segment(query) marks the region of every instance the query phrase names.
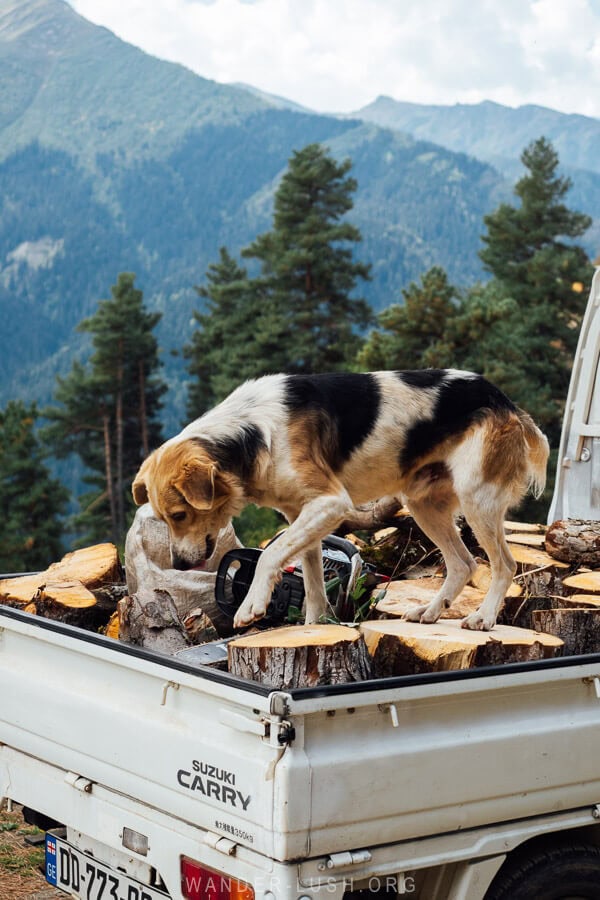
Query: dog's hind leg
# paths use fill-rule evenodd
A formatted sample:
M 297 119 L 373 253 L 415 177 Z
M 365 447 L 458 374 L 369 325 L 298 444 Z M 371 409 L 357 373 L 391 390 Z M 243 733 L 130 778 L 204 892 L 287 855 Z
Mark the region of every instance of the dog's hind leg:
M 478 610 L 466 617 L 461 625 L 466 629 L 488 631 L 494 627 L 499 611 L 516 571 L 516 564 L 511 554 L 505 538 L 504 525 L 507 503 L 488 486 L 469 498 L 461 498 L 462 510 L 477 539 L 489 558 L 492 576 L 489 589 Z
M 438 504 L 429 499 L 417 500 L 408 500 L 408 507 L 417 524 L 438 547 L 443 555 L 447 574 L 441 589 L 429 604 L 419 606 L 404 615 L 405 620 L 426 623 L 435 623 L 444 609 L 450 606 L 462 590 L 477 567 L 475 561 L 461 539 L 454 521 L 455 504 L 450 502 Z
M 305 624 L 317 623 L 326 610 L 327 603 L 324 580 L 321 543 L 309 547 L 302 553 L 302 566 L 305 591 Z

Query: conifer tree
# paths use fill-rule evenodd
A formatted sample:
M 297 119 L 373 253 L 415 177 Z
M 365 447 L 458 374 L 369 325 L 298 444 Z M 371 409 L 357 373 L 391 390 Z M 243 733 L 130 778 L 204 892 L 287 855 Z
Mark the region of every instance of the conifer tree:
M 61 537 L 62 529 L 61 517 L 66 508 L 68 493 L 59 481 L 51 476 L 45 462 L 43 449 L 35 430 L 37 411 L 35 405 L 27 406 L 20 401 L 11 401 L 0 414 L 0 508 L 2 512 L 0 523 L 0 571 L 7 573 L 42 569 L 62 555 Z
M 260 279 L 249 280 L 246 269 L 239 265 L 225 247 L 221 247 L 218 262 L 209 265 L 206 276 L 206 284 L 195 288 L 199 296 L 206 300 L 204 311 L 193 313 L 198 328 L 194 331 L 190 343 L 184 347 L 184 356 L 189 360 L 188 369 L 192 377 L 189 388 L 187 410 L 189 418 L 195 418 L 224 398 L 242 381 L 277 369 L 278 363 L 284 363 L 276 348 L 279 321 L 271 322 L 272 311 Z
M 551 143 L 542 137 L 528 145 L 521 158 L 527 172 L 516 184 L 515 192 L 521 203 L 515 207 L 504 203 L 484 220 L 488 232 L 482 236 L 485 246 L 479 255 L 504 296 L 515 301 L 514 314 L 503 325 L 511 337 L 508 349 L 520 347 L 520 377 L 525 395 L 515 398 L 533 412 L 548 430 L 552 441 L 557 442 L 580 324 L 593 271 L 585 252 L 575 241 L 592 224 L 589 217 L 569 209 L 563 201 L 571 185 L 570 179 L 557 175 L 558 157 Z
M 378 321 L 381 330 L 373 331 L 358 356 L 359 367 L 372 370 L 383 369 L 410 369 L 431 366 L 443 366 L 454 350 L 449 340 L 449 333 L 453 320 L 458 315 L 459 302 L 456 290 L 449 282 L 445 270 L 435 265 L 423 275 L 420 285 L 413 281 L 403 292 L 404 304 L 393 304 L 379 314 Z
M 294 152 L 275 196 L 273 229 L 257 238 L 241 255 L 259 261 L 264 292 L 271 310 L 271 326 L 278 339 L 285 341 L 288 371 L 312 372 L 341 370 L 350 366 L 361 343 L 360 331 L 371 321 L 371 311 L 365 300 L 351 296 L 358 279 L 369 278 L 369 266 L 353 260 L 353 245 L 362 240 L 358 229 L 342 217 L 353 207 L 352 196 L 358 185 L 348 174 L 352 164 L 349 158 L 340 164 L 318 144 L 312 144 Z
M 161 429 L 158 417 L 165 386 L 158 376 L 159 362 L 157 342 L 152 331 L 160 319 L 160 313 L 149 313 L 144 306 L 142 292 L 134 287 L 135 275 L 122 272 L 112 290 L 112 298 L 100 301 L 97 312 L 79 324 L 79 330 L 91 334 L 92 354 L 86 366 L 77 360 L 67 377 L 59 378 L 55 396 L 58 405 L 45 410 L 44 414 L 51 422 L 45 433 L 59 457 L 77 453 L 87 470 L 84 480 L 90 489 L 80 498 L 82 512 L 77 521 L 78 528 L 85 530 L 87 539 L 122 541 L 128 526 L 131 481 L 141 461 L 161 440 Z

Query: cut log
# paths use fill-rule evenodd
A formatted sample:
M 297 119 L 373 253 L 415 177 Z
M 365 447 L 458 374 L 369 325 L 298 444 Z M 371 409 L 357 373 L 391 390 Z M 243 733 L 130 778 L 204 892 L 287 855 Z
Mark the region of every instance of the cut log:
M 431 602 L 440 589 L 444 580 L 442 575 L 415 579 L 406 579 L 380 584 L 377 589 L 387 593 L 376 605 L 377 612 L 386 615 L 400 617 L 418 605 Z M 441 619 L 457 619 L 462 618 L 479 608 L 491 581 L 491 570 L 487 564 L 480 563 L 471 580 L 471 584 L 466 586 L 451 606 L 442 612 Z M 506 596 L 519 596 L 523 590 L 519 585 L 512 583 Z
M 362 636 L 356 629 L 335 625 L 313 625 L 309 626 L 291 626 L 253 633 L 230 641 L 228 645 L 229 671 L 236 675 L 281 689 L 330 684 L 339 684 L 364 680 L 370 676 L 370 662 Z
M 486 563 L 478 562 L 477 569 L 470 579 L 470 585 L 486 593 L 490 586 L 492 574 L 491 573 L 491 567 Z M 506 597 L 519 597 L 523 592 L 522 586 L 514 582 L 507 589 Z
M 540 610 L 532 614 L 535 628 L 541 632 L 558 636 L 564 643 L 564 655 L 576 655 L 600 652 L 600 609 L 572 609 L 563 609 Z
M 546 535 L 546 550 L 554 557 L 562 561 L 576 565 L 585 565 L 593 567 L 600 565 L 600 522 L 580 519 L 567 519 L 554 522 L 548 529 Z
M 185 647 L 189 646 L 189 640 L 172 599 L 166 591 L 156 590 L 148 594 L 129 596 L 120 601 L 118 606 L 119 618 L 119 636 L 120 640 L 170 655 L 173 655 Z
M 231 523 L 222 529 L 217 536 L 214 550 L 204 569 L 183 571 L 172 568 L 167 525 L 155 517 L 149 503 L 138 508 L 134 521 L 127 535 L 125 551 L 125 564 L 129 595 L 151 596 L 155 590 L 165 591 L 169 594 L 182 621 L 199 607 L 209 618 L 220 636 L 229 636 L 233 632 L 232 621 L 225 616 L 218 607 L 215 600 L 216 571 L 225 552 L 241 547 Z
M 372 531 L 383 526 L 395 524 L 395 518 L 402 509 L 402 500 L 395 497 L 387 497 L 355 508 L 351 515 L 341 523 L 336 532 L 340 535 L 345 535 L 349 532 L 356 530 Z
M 196 608 L 189 613 L 183 621 L 183 625 L 190 643 L 194 645 L 216 641 L 220 636 L 211 620 L 201 608 Z
M 544 548 L 545 544 L 545 538 L 543 534 L 535 533 L 529 533 L 511 532 L 506 534 L 506 539 L 509 544 L 519 544 L 531 547 L 535 547 Z
M 385 590 L 385 596 L 376 603 L 377 612 L 387 616 L 401 617 L 417 606 L 430 603 L 442 586 L 444 579 L 440 576 L 435 576 L 415 579 L 407 579 L 380 584 L 376 590 Z M 484 597 L 484 591 L 467 585 L 463 590 L 453 605 L 442 613 L 442 618 L 462 618 L 477 609 Z
M 498 624 L 524 629 L 535 630 L 534 626 L 533 615 L 535 611 L 552 609 L 562 605 L 562 598 L 545 595 L 539 596 L 532 596 L 528 594 L 524 597 L 506 598 L 498 619 Z
M 506 532 L 515 532 L 537 534 L 545 534 L 547 526 L 537 523 L 526 523 L 511 521 L 504 521 L 504 527 Z
M 564 608 L 600 608 L 600 594 L 581 594 L 577 593 L 569 596 L 560 597 L 560 606 Z
M 373 661 L 373 675 L 377 677 L 427 673 L 535 660 L 561 655 L 562 641 L 557 637 L 505 626 L 496 626 L 492 632 L 470 631 L 462 628 L 457 621 L 439 621 L 434 625 L 425 625 L 403 621 L 382 620 L 362 623 L 361 629 Z
M 39 589 L 35 595 L 32 602 L 38 615 L 82 627 L 91 628 L 95 626 L 97 618 L 97 602 L 94 594 L 85 587 L 81 582 L 76 581 L 60 582 L 48 582 Z
M 32 601 L 40 588 L 49 583 L 55 585 L 62 582 L 78 582 L 91 591 L 102 588 L 113 583 L 122 582 L 124 578 L 116 547 L 108 542 L 68 553 L 58 562 L 51 565 L 44 572 L 8 579 L 0 580 L 0 602 L 13 606 L 23 606 Z
M 600 571 L 590 571 L 588 572 L 578 572 L 577 574 L 566 577 L 562 583 L 567 587 L 577 589 L 578 592 L 593 593 L 600 593 Z
M 117 609 L 111 616 L 104 630 L 105 637 L 109 637 L 115 640 L 119 640 L 119 613 Z
M 558 560 L 546 552 L 541 550 L 517 544 L 513 544 L 510 548 L 511 553 L 518 565 L 521 571 L 526 571 L 533 568 L 540 569 L 548 568 L 565 569 L 569 568 L 568 564 Z

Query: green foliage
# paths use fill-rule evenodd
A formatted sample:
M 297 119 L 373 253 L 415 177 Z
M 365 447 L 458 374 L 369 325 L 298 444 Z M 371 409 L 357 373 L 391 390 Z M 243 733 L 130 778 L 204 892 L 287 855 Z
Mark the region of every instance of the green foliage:
M 358 331 L 370 322 L 371 312 L 365 300 L 352 297 L 357 280 L 369 278 L 369 266 L 353 260 L 353 245 L 361 241 L 360 231 L 343 217 L 352 209 L 357 183 L 348 174 L 352 164 L 348 158 L 340 164 L 319 144 L 309 144 L 304 149 L 294 152 L 275 196 L 273 230 L 260 236 L 241 253 L 246 258 L 259 260 L 265 299 L 274 314 L 275 333 L 285 341 L 286 370 L 298 372 L 336 371 L 347 368 L 353 360 L 361 341 Z
M 271 538 L 285 525 L 285 521 L 277 511 L 269 508 L 249 505 L 242 512 L 233 522 L 237 536 L 245 547 L 258 547 L 266 540 Z
M 453 366 L 479 372 L 498 385 L 544 427 L 553 443 L 558 441 L 579 327 L 593 270 L 583 249 L 573 242 L 590 224 L 589 217 L 570 210 L 562 201 L 570 186 L 570 180 L 557 176 L 558 157 L 550 144 L 542 137 L 525 149 L 521 158 L 528 172 L 514 187 L 521 204 L 515 207 L 504 204 L 483 219 L 487 227 L 481 257 L 493 279 L 461 293 L 451 286 L 443 269 L 436 266 L 423 276 L 422 285 L 411 284 L 404 292 L 405 306 L 393 306 L 379 315 L 380 329 L 371 335 L 358 360 L 363 367 L 408 368 L 423 366 Z
M 9 403 L 0 414 L 0 507 L 3 511 L 0 526 L 0 572 L 30 571 L 42 569 L 61 555 L 62 515 L 66 509 L 67 493 L 57 480 L 51 477 L 44 461 L 44 453 L 35 430 L 37 411 L 34 405 L 28 406 L 19 401 Z
M 314 372 L 341 370 L 351 365 L 361 340 L 358 332 L 370 319 L 370 308 L 364 300 L 351 297 L 357 278 L 368 278 L 368 266 L 352 260 L 352 244 L 360 241 L 360 232 L 342 217 L 351 209 L 356 182 L 348 176 L 350 160 L 339 164 L 316 143 L 294 153 L 276 194 L 273 227 L 241 252 L 243 256 L 260 262 L 261 273 L 252 279 L 225 248 L 221 248 L 218 262 L 209 265 L 205 285 L 195 289 L 206 302 L 205 313 L 194 313 L 198 327 L 184 351 L 193 380 L 189 391 L 188 414 L 197 416 L 226 395 L 243 380 L 276 371 Z
M 515 399 L 531 411 L 546 428 L 553 443 L 558 441 L 574 353 L 593 269 L 584 251 L 574 240 L 583 235 L 592 222 L 588 216 L 571 210 L 562 202 L 571 185 L 570 180 L 557 175 L 558 156 L 551 144 L 543 137 L 529 144 L 522 154 L 522 161 L 528 172 L 516 183 L 515 192 L 521 203 L 516 208 L 503 203 L 494 213 L 483 218 L 488 231 L 483 236 L 485 247 L 479 255 L 504 296 L 516 302 L 511 313 L 502 322 L 508 343 L 507 352 L 514 355 L 516 349 L 521 351 L 518 366 L 521 388 Z
M 393 304 L 379 315 L 379 323 L 382 330 L 373 332 L 359 354 L 358 360 L 360 367 L 372 370 L 383 369 L 411 369 L 426 366 L 441 366 L 441 360 L 450 357 L 452 350 L 448 345 L 448 331 L 458 312 L 458 299 L 456 290 L 449 282 L 445 272 L 440 266 L 434 266 L 422 276 L 421 285 L 412 282 L 408 288 L 402 291 L 405 301 L 403 305 Z
M 43 413 L 50 422 L 44 432 L 59 458 L 74 453 L 79 456 L 87 471 L 84 480 L 90 489 L 80 497 L 81 514 L 77 517 L 76 526 L 87 540 L 111 540 L 119 544 L 125 536 L 131 508 L 130 485 L 141 461 L 161 439 L 161 429 L 158 418 L 165 386 L 158 376 L 159 363 L 157 343 L 153 333 L 161 314 L 146 312 L 142 292 L 134 287 L 134 274 L 122 272 L 112 290 L 112 299 L 100 301 L 96 314 L 80 323 L 79 330 L 91 334 L 93 351 L 88 363 L 74 362 L 71 372 L 65 378 L 58 378 L 55 399 L 58 405 L 47 408 Z

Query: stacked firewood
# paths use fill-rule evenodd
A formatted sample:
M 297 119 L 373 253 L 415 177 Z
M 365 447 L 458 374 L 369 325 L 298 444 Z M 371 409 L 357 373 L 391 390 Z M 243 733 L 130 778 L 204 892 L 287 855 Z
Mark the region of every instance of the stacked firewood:
M 505 532 L 518 568 L 496 628 L 488 633 L 463 630 L 459 621 L 479 606 L 491 579 L 490 567 L 469 528 L 463 524 L 461 535 L 478 560 L 478 569 L 453 606 L 433 626 L 405 622 L 404 613 L 431 600 L 440 588 L 444 575 L 441 554 L 405 511 L 389 504 L 359 513 L 340 529 L 358 545 L 362 556 L 381 576 L 369 603 L 360 598 L 363 621 L 249 631 L 232 639 L 232 625 L 215 603 L 215 573 L 223 553 L 240 546 L 232 527 L 223 530 L 205 570 L 182 572 L 170 568 L 167 529 L 146 506 L 139 509 L 127 539 L 125 573 L 113 544 L 101 544 L 71 553 L 42 573 L 0 580 L 0 603 L 103 633 L 109 637 L 192 659 L 189 648 L 228 644 L 216 663 L 237 675 L 282 688 L 536 660 L 570 654 L 600 652 L 600 523 L 571 520 L 555 523 L 550 527 L 506 521 Z

